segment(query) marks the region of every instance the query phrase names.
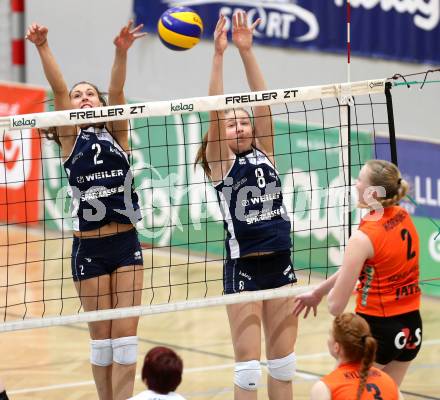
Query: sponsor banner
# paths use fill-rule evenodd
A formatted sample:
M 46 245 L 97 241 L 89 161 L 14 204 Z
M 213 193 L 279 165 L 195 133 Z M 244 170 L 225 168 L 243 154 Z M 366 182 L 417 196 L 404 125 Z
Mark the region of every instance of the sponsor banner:
M 408 204 L 408 208 L 414 215 L 422 217 L 422 216 L 440 219 L 440 169 L 435 167 L 438 163 L 440 159 L 440 143 L 436 144 L 411 140 L 406 140 L 398 139 L 397 144 L 399 166 L 404 176 L 409 182 L 411 186 L 410 195 L 418 205 Z
M 405 201 L 405 206 L 413 215 L 421 217 L 427 217 L 440 219 L 440 170 L 434 167 L 440 158 L 440 144 L 431 143 L 414 140 L 402 139 L 397 139 L 397 151 L 399 167 L 404 177 L 410 183 L 410 190 L 409 194 L 417 205 L 410 201 Z M 381 154 L 381 147 L 379 147 L 377 157 L 380 158 L 387 158 L 386 154 Z
M 16 131 L 5 129 L 0 132 L 0 220 L 5 221 L 9 224 L 16 223 L 37 223 L 39 218 L 39 209 L 41 173 L 41 150 L 38 132 L 30 126 L 24 126 L 22 130 Z M 29 88 L 21 85 L 19 86 L 0 84 L 0 116 L 6 116 L 39 112 L 44 111 L 45 90 L 41 89 Z
M 378 79 L 341 84 L 337 84 L 262 91 L 249 93 L 244 93 L 181 99 L 169 101 L 162 101 L 111 106 L 79 110 L 70 110 L 36 114 L 22 115 L 11 117 L 9 122 L 11 130 L 20 130 L 26 128 L 45 128 L 53 126 L 55 121 L 57 126 L 77 125 L 87 123 L 97 123 L 104 121 L 123 120 L 154 116 L 164 116 L 196 112 L 202 112 L 227 109 L 234 105 L 254 106 L 259 105 L 272 105 L 328 98 L 335 98 L 348 95 L 360 95 L 384 93 L 386 79 Z
M 134 0 L 134 10 L 137 23 L 144 23 L 145 30 L 156 33 L 159 16 L 168 8 L 176 5 L 191 7 L 200 14 L 204 24 L 204 38 L 211 38 L 220 12 L 226 16 L 229 28 L 232 15 L 238 10 L 245 10 L 252 21 L 261 18 L 261 22 L 255 32 L 255 41 L 264 45 L 287 47 L 311 48 L 316 50 L 346 52 L 346 0 L 311 1 L 307 0 L 186 0 L 181 1 L 171 0 L 150 1 Z M 407 61 L 440 63 L 440 2 L 436 0 L 351 0 L 351 45 L 352 53 L 364 56 L 380 57 Z
M 421 217 L 412 217 L 419 235 L 420 243 L 420 271 L 421 289 L 424 294 L 440 296 L 440 243 L 440 239 L 439 230 L 431 220 Z M 440 219 L 434 220 L 439 227 L 440 225 Z

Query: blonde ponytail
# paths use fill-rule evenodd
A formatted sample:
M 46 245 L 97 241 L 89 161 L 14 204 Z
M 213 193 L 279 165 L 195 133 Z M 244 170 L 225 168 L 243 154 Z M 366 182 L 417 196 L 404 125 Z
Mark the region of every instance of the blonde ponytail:
M 385 188 L 385 197 L 377 198 L 377 201 L 384 207 L 388 207 L 399 203 L 407 194 L 409 190 L 409 185 L 407 181 L 402 178 L 399 169 L 393 164 L 385 160 L 370 160 L 365 163 L 370 169 L 369 178 L 370 184 L 373 186 L 379 186 Z

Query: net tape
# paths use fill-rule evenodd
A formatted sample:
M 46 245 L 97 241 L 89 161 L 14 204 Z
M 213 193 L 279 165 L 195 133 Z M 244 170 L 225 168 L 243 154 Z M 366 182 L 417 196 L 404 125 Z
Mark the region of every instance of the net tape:
M 340 98 L 343 104 L 351 96 L 385 93 L 386 78 L 348 83 L 271 90 L 214 96 L 180 99 L 169 101 L 161 101 L 92 108 L 85 110 L 69 110 L 53 112 L 39 113 L 0 118 L 0 128 L 7 128 L 11 130 L 18 130 L 28 128 L 45 128 L 57 126 L 65 126 L 141 118 L 156 116 L 166 116 L 194 112 L 221 110 L 243 106 L 265 106 L 329 98 Z

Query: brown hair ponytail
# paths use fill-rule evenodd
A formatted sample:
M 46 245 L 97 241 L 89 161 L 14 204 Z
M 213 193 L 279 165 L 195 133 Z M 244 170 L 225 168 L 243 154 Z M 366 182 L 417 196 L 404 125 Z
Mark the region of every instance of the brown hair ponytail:
M 335 318 L 333 325 L 333 333 L 334 339 L 342 347 L 344 355 L 349 362 L 360 362 L 360 366 L 359 375 L 360 377 L 356 400 L 360 400 L 367 381 L 369 371 L 374 362 L 377 346 L 376 340 L 371 336 L 371 332 L 368 323 L 361 317 L 352 313 L 344 313 Z
M 210 178 L 211 176 L 211 171 L 206 156 L 206 150 L 208 142 L 208 132 L 206 132 L 203 137 L 202 142 L 197 152 L 196 157 L 194 163 L 194 169 L 196 168 L 197 164 L 199 164 L 200 163 L 206 175 Z
M 373 364 L 375 358 L 376 350 L 377 346 L 376 341 L 372 336 L 368 335 L 362 337 L 364 347 L 364 351 L 363 356 L 361 360 L 361 364 L 359 373 L 360 377 L 359 386 L 358 388 L 356 400 L 360 400 L 366 384 L 369 370 Z

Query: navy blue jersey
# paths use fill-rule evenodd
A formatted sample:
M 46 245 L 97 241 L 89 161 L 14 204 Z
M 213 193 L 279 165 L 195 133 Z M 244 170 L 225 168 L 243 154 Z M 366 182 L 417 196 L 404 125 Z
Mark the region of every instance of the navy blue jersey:
M 225 229 L 227 233 L 226 241 L 227 257 L 234 259 L 253 253 L 262 252 L 274 252 L 287 250 L 291 248 L 291 239 L 290 235 L 291 225 L 284 205 L 280 178 L 276 169 L 266 155 L 257 149 L 253 149 L 245 153 L 237 154 L 233 164 L 223 181 L 215 186 L 223 215 Z
M 133 188 L 133 178 L 129 163 L 128 156 L 111 135 L 106 128 L 98 128 L 91 127 L 81 130 L 76 139 L 72 152 L 64 163 L 64 167 L 68 178 L 72 200 L 73 229 L 77 231 L 85 231 L 99 228 L 111 222 L 134 224 L 141 219 L 137 195 Z

